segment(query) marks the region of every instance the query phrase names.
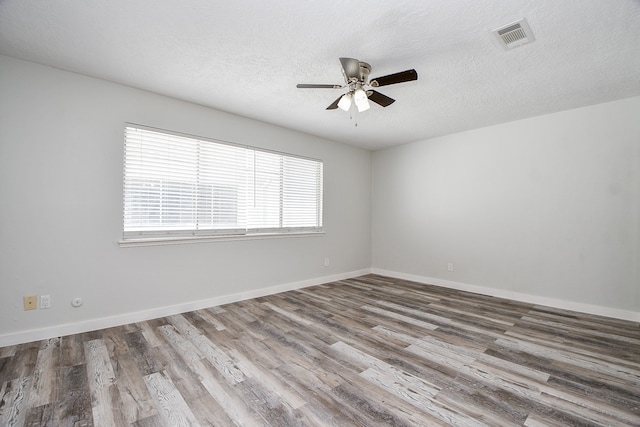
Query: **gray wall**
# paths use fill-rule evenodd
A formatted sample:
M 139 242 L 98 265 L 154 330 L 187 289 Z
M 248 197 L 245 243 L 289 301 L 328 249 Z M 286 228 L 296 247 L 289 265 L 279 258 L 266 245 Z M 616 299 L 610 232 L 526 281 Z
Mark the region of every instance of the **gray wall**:
M 538 301 L 564 302 L 612 308 L 611 314 L 626 310 L 640 319 L 639 233 L 640 167 L 640 98 L 636 97 L 432 139 L 374 152 L 373 157 L 373 267 L 376 271 L 505 296 L 536 296 Z M 447 263 L 454 263 L 454 271 L 448 271 Z
M 0 56 L 0 307 L 0 338 L 18 332 L 78 323 L 239 293 L 290 283 L 306 283 L 370 269 L 370 152 L 297 132 L 112 83 Z M 324 163 L 324 222 L 326 234 L 322 237 L 287 238 L 151 247 L 120 248 L 118 244 L 122 230 L 122 184 L 123 131 L 125 121 L 322 159 Z M 22 295 L 51 294 L 51 310 L 22 311 Z M 84 297 L 84 307 L 73 309 L 69 301 L 77 296 Z M 326 257 L 330 258 L 330 267 L 323 266 Z

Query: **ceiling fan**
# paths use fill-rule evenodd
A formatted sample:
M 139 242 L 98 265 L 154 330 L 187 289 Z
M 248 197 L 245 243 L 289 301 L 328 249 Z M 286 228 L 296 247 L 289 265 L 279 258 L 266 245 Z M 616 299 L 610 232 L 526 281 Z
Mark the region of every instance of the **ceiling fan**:
M 371 70 L 371 66 L 367 63 L 353 58 L 339 58 L 342 68 L 342 72 L 345 79 L 345 84 L 341 85 L 327 84 L 297 84 L 296 88 L 318 88 L 339 89 L 348 88 L 348 92 L 342 95 L 326 108 L 330 110 L 339 108 L 345 111 L 349 111 L 353 102 L 356 106 L 359 112 L 367 111 L 370 107 L 369 100 L 383 107 L 391 105 L 395 100 L 373 89 L 378 87 L 410 81 L 417 80 L 418 76 L 416 70 L 412 69 L 376 78 L 369 80 L 369 74 Z

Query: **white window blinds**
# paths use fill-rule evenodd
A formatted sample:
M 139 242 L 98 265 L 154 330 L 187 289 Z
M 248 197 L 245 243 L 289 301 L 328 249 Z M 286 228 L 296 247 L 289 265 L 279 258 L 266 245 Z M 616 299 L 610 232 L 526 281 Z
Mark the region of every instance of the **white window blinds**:
M 124 182 L 124 239 L 169 236 L 193 236 L 222 234 L 277 233 L 308 231 L 320 231 L 322 226 L 322 197 L 323 165 L 321 161 L 171 133 L 137 126 L 125 126 Z

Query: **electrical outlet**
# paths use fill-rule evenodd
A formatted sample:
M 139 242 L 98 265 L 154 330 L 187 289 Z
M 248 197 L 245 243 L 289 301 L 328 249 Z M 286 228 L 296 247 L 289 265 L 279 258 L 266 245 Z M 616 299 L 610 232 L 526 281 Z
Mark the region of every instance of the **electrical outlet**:
M 51 299 L 50 295 L 41 295 L 40 298 L 40 309 L 49 309 L 51 306 Z
M 448 263 L 447 268 L 447 270 L 451 272 L 454 271 L 454 264 L 452 263 Z
M 31 296 L 24 296 L 23 298 L 24 310 L 33 310 L 37 308 L 37 298 L 36 294 Z

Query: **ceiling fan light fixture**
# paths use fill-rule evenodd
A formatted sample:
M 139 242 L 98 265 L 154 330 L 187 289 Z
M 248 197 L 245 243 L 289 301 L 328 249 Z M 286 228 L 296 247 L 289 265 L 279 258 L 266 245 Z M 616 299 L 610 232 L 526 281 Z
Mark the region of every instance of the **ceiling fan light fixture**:
M 346 93 L 348 94 L 343 95 L 338 103 L 338 107 L 343 110 L 345 111 L 349 111 L 352 101 L 352 97 L 351 93 Z
M 370 107 L 370 105 L 367 98 L 366 92 L 362 89 L 357 89 L 354 93 L 353 98 L 358 110 L 358 112 L 362 112 L 368 110 Z
M 341 85 L 331 84 L 297 84 L 295 87 L 305 89 L 347 89 L 347 93 L 340 96 L 329 105 L 325 110 L 332 110 L 339 109 L 349 112 L 355 102 L 358 112 L 363 112 L 371 108 L 370 101 L 383 107 L 387 107 L 395 102 L 394 99 L 372 89 L 373 88 L 417 80 L 418 76 L 415 69 L 411 69 L 400 72 L 378 77 L 369 81 L 369 74 L 371 70 L 371 65 L 353 58 L 340 57 L 340 62 L 345 83 Z

